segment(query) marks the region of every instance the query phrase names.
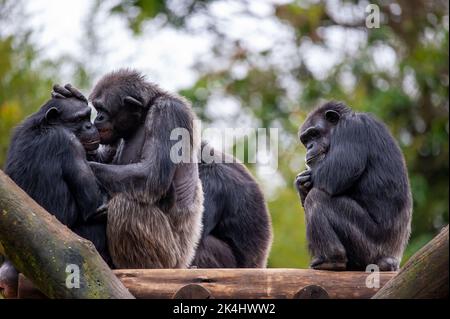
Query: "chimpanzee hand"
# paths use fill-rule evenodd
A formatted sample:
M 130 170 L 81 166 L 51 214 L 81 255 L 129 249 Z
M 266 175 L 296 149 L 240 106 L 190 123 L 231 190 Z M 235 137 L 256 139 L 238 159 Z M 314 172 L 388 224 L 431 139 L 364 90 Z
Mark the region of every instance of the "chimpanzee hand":
M 5 261 L 0 268 L 0 293 L 3 297 L 8 298 L 17 298 L 18 286 L 18 273 L 10 261 Z
M 53 85 L 53 90 L 51 93 L 52 98 L 72 98 L 72 97 L 87 103 L 87 100 L 85 96 L 77 89 L 70 84 L 66 84 L 64 87 L 58 84 Z
M 295 180 L 295 185 L 299 193 L 302 205 L 304 205 L 304 202 L 307 196 L 313 185 L 311 175 L 311 170 L 308 169 L 298 174 Z
M 90 220 L 97 222 L 102 222 L 102 221 L 106 222 L 107 218 L 108 208 L 108 203 L 105 203 L 103 204 L 97 208 L 96 213 L 90 217 Z

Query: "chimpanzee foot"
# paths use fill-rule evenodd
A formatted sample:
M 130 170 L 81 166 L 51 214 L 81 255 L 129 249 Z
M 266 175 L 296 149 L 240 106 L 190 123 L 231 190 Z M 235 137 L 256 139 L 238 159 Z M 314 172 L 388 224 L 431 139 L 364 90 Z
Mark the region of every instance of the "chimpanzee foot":
M 393 257 L 382 257 L 377 263 L 378 266 L 380 271 L 397 271 L 399 267 L 399 262 L 397 258 Z
M 317 270 L 340 271 L 343 271 L 347 269 L 347 261 L 345 260 L 331 260 L 320 257 L 317 258 L 313 258 L 312 262 L 311 260 L 310 268 Z

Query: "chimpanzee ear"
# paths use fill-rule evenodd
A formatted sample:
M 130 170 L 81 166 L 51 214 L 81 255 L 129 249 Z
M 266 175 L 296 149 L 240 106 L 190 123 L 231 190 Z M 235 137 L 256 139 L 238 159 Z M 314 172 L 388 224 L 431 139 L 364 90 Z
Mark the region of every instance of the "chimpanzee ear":
M 340 114 L 337 112 L 333 110 L 329 110 L 325 112 L 325 119 L 329 122 L 333 124 L 335 124 L 339 121 L 340 117 Z
M 48 123 L 53 122 L 59 118 L 60 114 L 60 109 L 59 111 L 56 107 L 52 107 L 48 109 L 45 114 L 45 118 Z
M 144 104 L 135 98 L 131 96 L 126 96 L 125 98 L 124 96 L 123 103 L 125 105 L 131 107 L 135 109 L 142 109 Z

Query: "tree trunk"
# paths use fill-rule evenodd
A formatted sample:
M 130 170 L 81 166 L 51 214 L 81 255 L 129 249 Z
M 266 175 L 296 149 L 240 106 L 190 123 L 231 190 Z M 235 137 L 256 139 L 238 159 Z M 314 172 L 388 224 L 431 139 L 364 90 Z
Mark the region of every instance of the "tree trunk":
M 399 274 L 389 281 L 373 298 L 382 299 L 386 298 L 395 299 L 402 299 L 421 298 L 425 299 L 438 298 L 448 298 L 449 292 L 449 229 L 447 225 L 436 237 L 410 258 L 403 268 L 400 270 Z
M 97 252 L 92 243 L 76 235 L 40 206 L 0 170 L 0 242 L 6 255 L 20 272 L 24 274 L 47 296 L 51 298 L 134 298 L 113 273 Z M 79 288 L 77 288 L 77 266 L 79 270 Z M 74 271 L 73 275 L 70 271 Z

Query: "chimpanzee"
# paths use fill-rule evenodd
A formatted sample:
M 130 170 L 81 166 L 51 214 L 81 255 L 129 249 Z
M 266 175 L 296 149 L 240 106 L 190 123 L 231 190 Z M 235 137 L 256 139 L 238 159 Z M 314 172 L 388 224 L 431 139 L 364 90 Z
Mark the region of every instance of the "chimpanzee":
M 95 150 L 99 145 L 100 140 L 98 132 L 95 127 L 90 121 L 91 110 L 86 102 L 79 98 L 77 90 L 72 92 L 72 88 L 69 84 L 63 89 L 70 98 L 61 99 L 53 98 L 43 105 L 38 111 L 27 118 L 15 129 L 8 152 L 4 171 L 19 186 L 38 203 L 60 221 L 81 236 L 91 241 L 105 260 L 109 263 L 109 257 L 106 241 L 106 220 L 98 217 L 105 208 L 106 198 L 97 184 L 95 177 L 87 162 L 85 150 L 90 151 Z M 11 291 L 17 283 L 17 272 L 8 260 L 0 268 L 0 288 L 7 290 L 5 294 L 10 295 Z
M 328 102 L 310 113 L 299 131 L 299 138 L 307 150 L 306 157 L 307 170 L 297 176 L 296 183 L 305 212 L 309 249 L 312 256 L 311 267 L 315 269 L 334 270 L 365 270 L 368 264 L 375 264 L 383 271 L 392 271 L 397 270 L 405 247 L 409 238 L 412 209 L 410 188 L 405 163 L 400 149 L 384 124 L 368 114 L 353 112 L 346 104 L 335 102 Z
M 221 156 L 228 156 L 213 149 L 203 142 L 201 153 L 209 152 L 208 156 L 218 160 L 206 161 L 200 160 L 198 167 L 205 197 L 204 206 L 202 236 L 191 265 L 200 268 L 235 268 L 265 267 L 272 238 L 271 223 L 262 192 L 254 179 L 242 163 L 238 163 L 235 159 L 224 161 Z M 136 71 L 120 70 L 106 75 L 98 82 L 90 96 L 92 102 L 98 113 L 95 123 L 100 133 L 101 143 L 113 145 L 113 151 L 119 143 L 117 152 L 111 162 L 119 167 L 107 166 L 111 172 L 101 179 L 110 184 L 123 181 L 132 171 L 122 164 L 131 163 L 142 156 L 141 145 L 145 142 L 149 144 L 149 154 L 143 158 L 150 158 L 150 154 L 164 153 L 168 142 L 170 131 L 173 126 L 169 119 L 162 118 L 157 122 L 149 123 L 145 121 L 145 115 L 166 99 L 166 94 L 155 85 L 148 82 Z M 141 227 L 138 221 L 143 218 L 127 212 L 128 223 L 137 228 Z M 141 109 L 134 107 L 137 118 L 127 123 L 127 115 L 130 111 L 129 103 L 136 106 L 142 105 Z M 145 137 L 134 138 L 134 130 L 141 131 L 146 127 L 152 133 Z M 172 117 L 183 118 L 182 109 L 171 108 Z M 111 149 L 108 148 L 106 157 L 103 153 L 99 154 L 100 161 L 111 160 Z M 93 163 L 94 173 L 101 175 L 105 172 L 95 168 L 103 166 Z M 133 242 L 128 249 L 138 249 L 139 245 Z M 140 240 L 151 240 L 152 236 L 148 234 L 145 238 L 139 237 Z M 167 200 L 173 200 L 173 194 L 168 193 Z M 140 189 L 139 183 L 128 187 Z M 115 235 L 112 228 L 108 240 Z M 111 204 L 107 214 L 111 218 Z M 133 143 L 132 137 L 138 141 Z M 157 236 L 165 236 L 158 232 Z

